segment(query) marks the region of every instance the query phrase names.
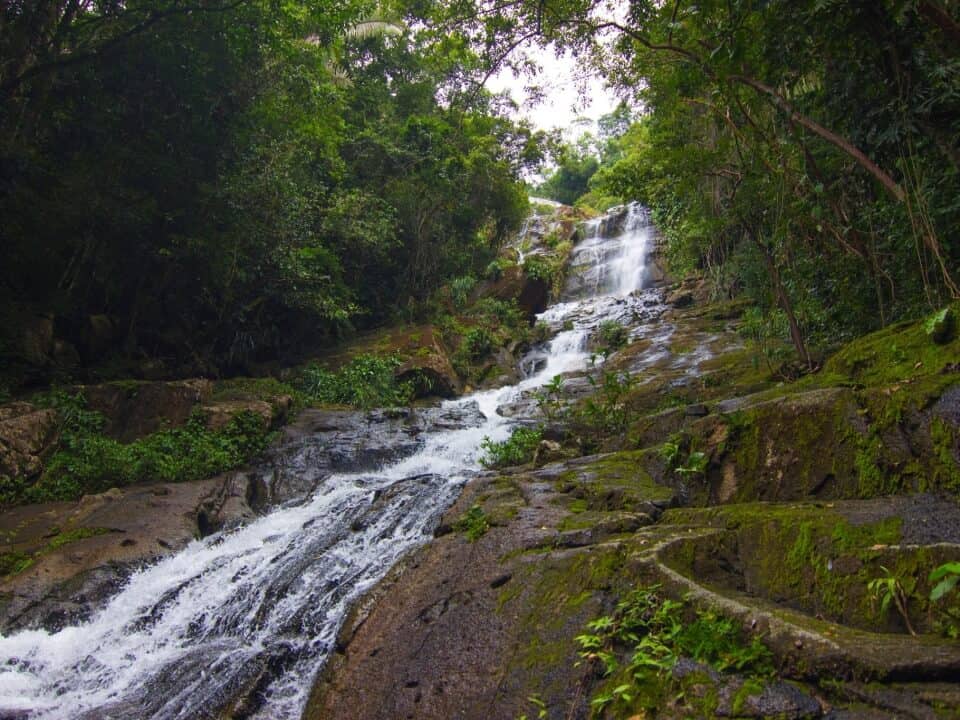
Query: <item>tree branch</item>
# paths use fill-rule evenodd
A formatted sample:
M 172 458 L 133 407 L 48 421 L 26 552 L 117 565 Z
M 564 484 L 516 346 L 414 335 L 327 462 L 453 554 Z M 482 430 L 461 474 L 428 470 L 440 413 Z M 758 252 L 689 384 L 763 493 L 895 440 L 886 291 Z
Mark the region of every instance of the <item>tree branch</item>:
M 893 198 L 899 202 L 904 202 L 906 198 L 905 193 L 895 180 L 891 177 L 858 148 L 844 138 L 795 110 L 775 89 L 755 79 L 740 75 L 731 75 L 728 80 L 748 86 L 760 93 L 767 95 L 776 106 L 786 113 L 791 120 L 806 128 L 842 151 L 852 158 L 880 182 Z

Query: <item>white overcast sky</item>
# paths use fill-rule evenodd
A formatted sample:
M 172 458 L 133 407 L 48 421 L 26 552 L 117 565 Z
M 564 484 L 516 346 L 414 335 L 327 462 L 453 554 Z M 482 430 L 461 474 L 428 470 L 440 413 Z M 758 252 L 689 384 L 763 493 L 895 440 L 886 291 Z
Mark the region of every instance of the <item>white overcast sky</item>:
M 489 91 L 496 92 L 507 91 L 520 107 L 519 116 L 530 119 L 535 128 L 546 130 L 558 128 L 568 133 L 568 139 L 573 140 L 585 130 L 595 131 L 594 127 L 573 127 L 577 117 L 587 117 L 594 121 L 615 108 L 618 102 L 613 93 L 605 88 L 602 80 L 577 67 L 576 61 L 568 55 L 558 58 L 547 51 L 539 59 L 543 67 L 543 73 L 535 78 L 514 77 L 510 71 L 504 70 L 490 78 L 486 85 Z M 532 83 L 540 85 L 545 91 L 544 102 L 529 107 L 524 87 Z M 589 103 L 585 105 L 578 96 L 578 78 L 585 78 Z

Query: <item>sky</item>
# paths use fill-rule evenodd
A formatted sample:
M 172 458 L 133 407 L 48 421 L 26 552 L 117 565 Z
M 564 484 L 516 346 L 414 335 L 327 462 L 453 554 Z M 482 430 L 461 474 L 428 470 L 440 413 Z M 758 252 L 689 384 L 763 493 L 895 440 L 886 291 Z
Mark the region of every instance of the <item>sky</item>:
M 594 121 L 601 116 L 610 112 L 616 107 L 618 100 L 613 93 L 605 88 L 602 79 L 590 75 L 583 70 L 578 69 L 575 60 L 568 55 L 558 58 L 549 53 L 539 59 L 545 71 L 535 79 L 544 88 L 545 98 L 543 102 L 530 107 L 526 102 L 528 96 L 524 88 L 531 80 L 523 77 L 515 78 L 509 70 L 503 70 L 489 79 L 487 89 L 493 92 L 508 91 L 520 107 L 519 116 L 528 118 L 537 129 L 549 130 L 557 127 L 567 132 L 568 139 L 573 140 L 586 130 L 595 131 L 594 127 L 574 126 L 575 120 L 582 115 Z M 577 82 L 578 76 L 586 81 L 587 94 L 593 101 L 584 107 L 578 97 Z

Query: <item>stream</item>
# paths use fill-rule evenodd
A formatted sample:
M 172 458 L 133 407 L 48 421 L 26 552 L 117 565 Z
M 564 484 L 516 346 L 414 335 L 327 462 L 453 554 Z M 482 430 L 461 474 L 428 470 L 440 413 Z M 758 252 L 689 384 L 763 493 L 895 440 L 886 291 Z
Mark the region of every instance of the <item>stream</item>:
M 586 238 L 574 248 L 571 277 L 562 300 L 539 317 L 558 333 L 524 360 L 527 376 L 517 384 L 446 401 L 443 406 L 468 419 L 468 427 L 430 427 L 419 435 L 415 453 L 372 472 L 334 473 L 323 479 L 309 497 L 283 505 L 244 526 L 193 542 L 182 551 L 134 573 L 121 591 L 87 622 L 54 632 L 27 630 L 0 637 L 0 718 L 214 718 L 237 697 L 256 698 L 248 717 L 279 719 L 299 718 L 314 678 L 334 647 L 336 635 L 350 607 L 413 548 L 429 541 L 440 517 L 478 468 L 482 439 L 506 440 L 517 421 L 497 411 L 560 374 L 586 369 L 590 360 L 587 338 L 603 320 L 622 320 L 649 301 L 642 292 L 653 235 L 645 210 L 632 204 L 624 212 L 586 223 Z

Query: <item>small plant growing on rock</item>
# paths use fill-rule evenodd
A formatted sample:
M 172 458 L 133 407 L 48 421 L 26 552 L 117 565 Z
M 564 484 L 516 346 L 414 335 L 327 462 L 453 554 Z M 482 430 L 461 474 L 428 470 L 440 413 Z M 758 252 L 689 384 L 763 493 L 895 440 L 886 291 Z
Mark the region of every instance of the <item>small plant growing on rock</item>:
M 692 451 L 689 455 L 684 464 L 674 468 L 675 472 L 681 474 L 702 474 L 706 471 L 708 463 L 708 457 L 703 451 Z
M 578 413 L 579 419 L 590 428 L 601 433 L 613 433 L 623 431 L 630 422 L 630 413 L 626 403 L 627 396 L 636 383 L 636 378 L 628 374 L 608 371 L 603 373 L 599 382 L 592 376 L 588 376 L 588 381 L 597 391 L 595 395 L 586 399 Z
M 558 418 L 561 414 L 564 407 L 562 396 L 563 377 L 560 375 L 555 375 L 551 381 L 545 384 L 541 390 L 534 393 L 535 398 L 538 406 L 541 411 L 548 420 L 553 420 Z
M 938 583 L 931 589 L 929 599 L 933 602 L 938 602 L 949 596 L 954 602 L 942 609 L 942 616 L 935 624 L 938 631 L 944 635 L 955 639 L 960 638 L 960 591 L 957 591 L 957 587 L 960 582 L 960 562 L 948 562 L 937 567 L 929 574 L 929 581 Z
M 604 354 L 608 354 L 622 347 L 627 343 L 629 334 L 627 328 L 614 320 L 608 320 L 601 323 L 599 327 L 599 338 L 604 348 Z
M 484 467 L 493 468 L 519 465 L 531 462 L 542 437 L 542 430 L 535 428 L 518 427 L 514 429 L 510 437 L 506 441 L 496 442 L 485 436 L 481 444 L 484 454 L 480 461 Z
M 880 566 L 886 575 L 870 581 L 867 587 L 874 601 L 880 603 L 880 614 L 885 615 L 892 603 L 903 620 L 910 634 L 915 636 L 916 633 L 910 621 L 907 606 L 907 594 L 901 580 L 886 567 Z
M 746 673 L 748 680 L 768 676 L 773 672 L 772 655 L 758 637 L 744 638 L 737 622 L 709 610 L 694 611 L 685 604 L 663 596 L 660 584 L 633 590 L 618 604 L 613 614 L 595 619 L 586 625 L 588 632 L 576 637 L 582 659 L 600 665 L 612 688 L 602 690 L 590 701 L 595 713 L 601 715 L 608 706 L 635 710 L 635 698 L 651 709 L 662 706 L 658 693 L 662 692 L 664 674 L 670 671 L 680 658 L 689 658 L 708 665 L 721 672 Z
M 470 542 L 475 542 L 489 530 L 490 524 L 487 516 L 480 505 L 475 504 L 453 525 L 456 531 L 464 533 L 467 538 Z

